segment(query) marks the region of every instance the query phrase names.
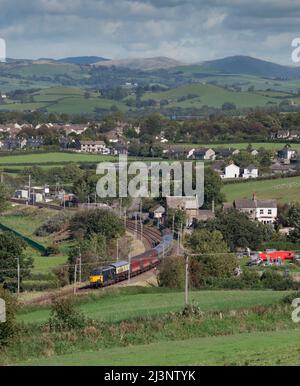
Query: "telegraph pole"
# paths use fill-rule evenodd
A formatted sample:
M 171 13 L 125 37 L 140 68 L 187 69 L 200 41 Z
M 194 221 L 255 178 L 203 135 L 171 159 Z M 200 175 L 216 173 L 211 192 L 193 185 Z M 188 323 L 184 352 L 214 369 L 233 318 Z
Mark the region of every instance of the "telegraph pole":
M 141 197 L 140 208 L 140 220 L 141 236 L 141 241 L 143 238 L 143 226 L 142 211 L 143 207 L 142 206 L 142 199 Z
M 77 289 L 77 263 L 75 264 L 74 275 L 74 295 L 76 295 Z
M 189 304 L 189 258 L 188 254 L 185 254 L 185 305 L 188 306 Z
M 117 263 L 119 260 L 119 239 L 117 239 Z
M 15 260 L 17 260 L 17 293 L 19 296 L 20 292 L 20 259 L 19 257 Z
M 128 282 L 132 281 L 131 280 L 131 261 L 132 259 L 130 254 L 129 256 L 129 267 Z
M 81 249 L 79 246 L 78 250 L 79 248 L 79 281 L 81 284 L 82 280 L 82 258 Z
M 126 230 L 127 224 L 127 208 L 125 208 L 124 219 L 124 224 Z
M 175 229 L 175 215 L 173 215 L 172 227 L 173 233 L 173 237 L 174 239 Z
M 29 204 L 30 206 L 31 194 L 31 175 L 29 175 L 28 191 L 29 199 Z

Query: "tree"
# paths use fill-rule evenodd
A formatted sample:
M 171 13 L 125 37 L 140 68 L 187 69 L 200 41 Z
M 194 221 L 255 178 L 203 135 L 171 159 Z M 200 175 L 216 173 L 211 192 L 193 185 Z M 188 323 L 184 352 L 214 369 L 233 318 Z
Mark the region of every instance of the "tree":
M 8 206 L 9 194 L 7 189 L 3 183 L 0 183 L 0 213 L 2 213 Z
M 209 231 L 213 231 L 217 230 L 221 232 L 230 250 L 235 251 L 239 248 L 249 248 L 254 250 L 258 248 L 262 243 L 271 239 L 274 233 L 274 230 L 271 226 L 250 220 L 247 214 L 245 214 L 233 209 L 231 210 L 219 212 L 214 220 L 208 221 L 207 224 L 203 225 L 199 223 L 198 227 L 206 226 Z
M 215 205 L 219 205 L 223 203 L 225 201 L 225 197 L 223 193 L 222 192 L 223 183 L 219 175 L 209 168 L 205 169 L 204 192 L 204 207 L 207 208 L 211 208 L 213 200 L 215 203 Z
M 90 210 L 86 212 L 82 211 L 78 213 L 71 219 L 70 224 L 70 229 L 73 234 L 80 234 L 84 238 L 89 238 L 92 234 L 99 235 L 103 235 L 108 242 L 113 239 L 121 237 L 125 234 L 125 230 L 123 222 L 112 212 L 108 210 L 97 209 L 95 210 Z
M 173 256 L 171 257 L 167 257 L 164 261 L 160 268 L 159 272 L 158 281 L 160 286 L 175 289 L 180 289 L 184 288 L 185 278 L 185 263 L 183 257 Z
M 101 265 L 103 261 L 107 261 L 107 241 L 104 235 L 98 234 L 100 235 L 93 234 L 85 239 L 80 241 L 70 249 L 68 261 L 69 265 L 69 282 L 73 282 L 74 276 L 74 267 L 79 258 L 81 257 L 82 271 L 81 270 L 83 280 L 87 280 L 90 272 L 97 264 Z M 57 273 L 60 274 L 60 272 Z
M 177 231 L 181 230 L 181 227 L 185 227 L 187 219 L 186 217 L 186 213 L 184 210 L 176 209 L 169 209 L 167 215 L 167 217 L 166 222 L 168 227 L 171 228 L 173 227 L 173 222 L 174 220 L 175 231 Z
M 209 232 L 208 230 L 204 229 L 196 229 L 191 236 L 187 238 L 187 245 L 193 253 L 199 253 L 203 254 L 210 253 L 224 253 L 229 252 L 228 246 L 224 240 L 222 233 L 218 231 Z
M 22 276 L 21 278 L 27 277 L 30 272 L 30 270 L 33 266 L 33 261 L 32 257 L 25 257 L 24 252 L 26 245 L 20 238 L 9 232 L 5 232 L 0 234 L 0 265 L 1 269 L 0 274 L 0 283 L 7 283 L 11 278 L 16 280 L 17 276 L 17 259 L 19 259 Z
M 233 277 L 234 271 L 238 264 L 236 256 L 230 254 L 228 246 L 224 240 L 221 232 L 215 231 L 210 232 L 205 229 L 196 229 L 187 239 L 186 244 L 193 254 L 199 254 L 199 256 L 193 257 L 191 261 L 191 282 L 194 287 L 200 287 L 208 277 L 221 278 Z

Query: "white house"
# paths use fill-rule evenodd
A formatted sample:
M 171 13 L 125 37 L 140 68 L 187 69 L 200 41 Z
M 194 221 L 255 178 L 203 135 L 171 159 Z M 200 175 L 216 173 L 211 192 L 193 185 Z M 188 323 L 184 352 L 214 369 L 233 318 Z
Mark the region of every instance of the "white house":
M 292 148 L 291 147 L 290 145 L 286 145 L 283 149 L 278 152 L 278 156 L 281 160 L 282 159 L 286 161 L 289 161 L 297 155 L 297 150 Z
M 235 179 L 240 177 L 240 167 L 233 163 L 225 167 L 224 172 L 224 174 L 221 174 L 221 178 L 226 179 Z
M 254 165 L 248 165 L 244 170 L 242 176 L 242 178 L 247 179 L 253 178 L 257 178 L 259 174 L 258 168 Z
M 110 151 L 106 146 L 104 141 L 81 141 L 81 147 L 80 151 L 82 152 L 89 153 L 97 153 L 105 155 L 109 155 L 110 153 Z
M 246 199 L 235 200 L 233 207 L 241 212 L 245 213 L 253 220 L 255 220 L 265 224 L 269 224 L 271 225 L 275 224 L 278 215 L 277 200 L 257 200 L 255 193 L 252 200 Z M 233 206 L 228 206 L 229 208 Z
M 277 204 L 276 200 L 256 200 L 256 217 L 257 221 L 261 222 L 261 223 L 273 225 L 276 221 L 278 215 L 278 211 Z

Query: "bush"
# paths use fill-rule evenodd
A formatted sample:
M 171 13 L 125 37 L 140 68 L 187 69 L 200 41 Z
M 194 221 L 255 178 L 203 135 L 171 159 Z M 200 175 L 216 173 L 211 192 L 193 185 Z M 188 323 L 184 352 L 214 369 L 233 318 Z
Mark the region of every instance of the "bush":
M 174 256 L 166 258 L 161 267 L 159 273 L 158 281 L 160 286 L 175 289 L 180 289 L 184 288 L 185 282 L 185 264 L 184 259 L 185 258 L 181 257 Z
M 9 293 L 9 292 L 1 288 L 0 289 L 0 298 L 4 300 L 6 304 L 6 322 L 4 323 L 0 323 L 0 347 L 1 345 L 5 345 L 7 344 L 12 340 L 16 333 L 16 326 L 15 317 L 17 310 L 17 303 L 15 297 Z
M 74 303 L 72 299 L 68 298 L 59 300 L 53 302 L 51 312 L 49 323 L 51 330 L 56 331 L 70 330 L 79 329 L 83 329 L 86 325 L 86 321 L 84 315 L 83 315 L 75 309 Z
M 60 252 L 59 246 L 58 245 L 53 243 L 52 245 L 48 247 L 46 252 L 46 256 L 54 255 L 58 255 Z
M 66 266 L 62 265 L 62 266 L 55 267 L 52 271 L 56 278 L 59 286 L 61 287 L 68 286 L 66 285 L 70 284 L 69 279 L 69 268 Z
M 282 291 L 296 289 L 297 285 L 289 275 L 285 277 L 280 274 L 280 273 L 273 270 L 269 270 L 264 272 L 261 279 L 262 283 L 265 288 L 272 289 L 278 291 Z
M 37 291 L 37 292 L 49 290 L 53 289 L 57 289 L 59 287 L 59 283 L 55 280 L 50 281 L 46 280 L 30 280 L 26 281 L 23 281 L 21 287 L 22 291 L 26 291 L 31 292 Z
M 54 233 L 62 231 L 68 224 L 72 215 L 71 213 L 64 211 L 63 211 L 52 217 L 49 219 L 35 231 L 35 235 L 40 237 L 44 237 Z

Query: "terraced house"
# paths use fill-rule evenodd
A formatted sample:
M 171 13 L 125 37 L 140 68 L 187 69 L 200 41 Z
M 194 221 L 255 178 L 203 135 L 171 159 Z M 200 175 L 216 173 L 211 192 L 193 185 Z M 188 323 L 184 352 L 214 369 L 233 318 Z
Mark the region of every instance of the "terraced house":
M 110 154 L 110 150 L 106 147 L 106 145 L 104 141 L 81 141 L 80 144 L 80 151 L 84 153 L 94 153 L 107 155 Z
M 225 210 L 231 209 L 235 209 L 241 212 L 246 214 L 254 221 L 258 221 L 264 224 L 274 225 L 277 219 L 278 213 L 277 200 L 258 200 L 254 193 L 253 199 L 245 199 L 235 200 L 232 204 L 228 203 L 223 206 Z

